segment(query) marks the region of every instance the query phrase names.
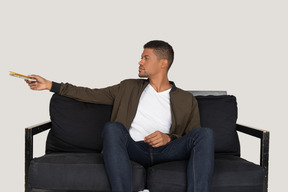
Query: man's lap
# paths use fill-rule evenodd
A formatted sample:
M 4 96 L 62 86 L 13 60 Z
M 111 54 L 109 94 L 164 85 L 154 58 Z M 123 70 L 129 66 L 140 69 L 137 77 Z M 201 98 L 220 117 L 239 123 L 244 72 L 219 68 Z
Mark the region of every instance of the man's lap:
M 144 166 L 144 167 L 148 167 L 153 165 L 159 163 L 170 161 L 181 160 L 188 159 L 190 155 L 190 152 L 193 146 L 191 146 L 191 142 L 196 135 L 197 137 L 199 131 L 203 128 L 198 128 L 191 131 L 187 134 L 180 138 L 174 140 L 165 145 L 155 148 L 149 145 L 143 141 L 135 142 L 131 137 L 129 133 L 125 127 L 119 123 L 116 123 L 116 126 L 122 130 L 117 132 L 117 136 L 126 138 L 126 144 L 127 150 L 130 160 L 134 161 Z M 110 122 L 111 125 L 115 126 L 115 124 Z

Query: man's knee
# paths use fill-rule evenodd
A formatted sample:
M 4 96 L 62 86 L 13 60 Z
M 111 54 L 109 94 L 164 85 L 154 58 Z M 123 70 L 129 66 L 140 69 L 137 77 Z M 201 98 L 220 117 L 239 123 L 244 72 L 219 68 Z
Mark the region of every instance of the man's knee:
M 105 138 L 111 138 L 111 139 L 116 136 L 117 138 L 117 136 L 121 136 L 122 135 L 124 130 L 126 130 L 126 129 L 122 123 L 116 122 L 107 122 L 104 126 L 102 133 L 102 137 Z
M 197 137 L 201 139 L 202 140 L 203 140 L 208 143 L 214 144 L 214 132 L 211 128 L 207 128 L 201 127 L 202 128 L 197 128 L 193 130 L 190 132 L 193 136 L 194 138 L 196 133 Z
M 214 131 L 210 128 L 200 128 L 202 131 L 203 137 L 210 138 L 210 139 L 214 139 Z

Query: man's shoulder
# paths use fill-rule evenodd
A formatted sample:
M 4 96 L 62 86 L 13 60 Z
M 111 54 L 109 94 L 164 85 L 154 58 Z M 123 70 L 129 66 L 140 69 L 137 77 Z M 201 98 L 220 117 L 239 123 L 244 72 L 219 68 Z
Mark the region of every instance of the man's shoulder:
M 185 99 L 189 99 L 196 100 L 196 99 L 193 94 L 189 91 L 187 91 L 177 87 L 174 92 L 174 95 L 178 98 L 180 98 L 184 100 Z
M 137 85 L 146 84 L 144 83 L 149 82 L 145 79 L 126 79 L 120 82 L 122 83 L 119 84 L 126 85 Z
M 193 95 L 190 91 L 181 89 L 182 88 L 177 87 L 175 91 L 176 93 L 184 96 L 190 96 L 191 98 L 191 94 L 193 97 Z

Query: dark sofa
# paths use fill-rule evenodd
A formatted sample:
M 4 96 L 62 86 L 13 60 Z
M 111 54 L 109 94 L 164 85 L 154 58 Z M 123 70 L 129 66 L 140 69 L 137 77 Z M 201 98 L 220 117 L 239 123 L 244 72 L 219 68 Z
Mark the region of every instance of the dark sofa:
M 81 102 L 54 94 L 51 99 L 50 106 L 50 113 L 51 121 L 25 129 L 25 192 L 47 192 L 96 191 L 110 191 L 110 185 L 107 177 L 101 152 L 102 148 L 102 142 L 101 133 L 104 124 L 109 121 L 113 106 L 85 103 Z M 202 126 L 213 128 L 215 136 L 215 166 L 212 184 L 212 192 L 259 192 L 268 191 L 268 176 L 269 132 L 255 129 L 236 124 L 237 118 L 237 105 L 236 98 L 223 92 L 205 92 L 194 91 L 193 93 L 196 97 L 198 102 Z M 142 166 L 135 162 L 131 162 L 132 167 L 133 185 L 133 191 L 140 191 L 147 188 L 150 192 L 182 192 L 186 191 L 186 172 L 187 160 L 162 163 L 152 166 L 146 170 Z M 261 151 L 260 164 L 258 165 L 241 158 L 240 153 L 240 146 L 237 131 L 239 131 L 261 139 Z M 46 153 L 41 157 L 33 158 L 33 136 L 41 132 L 50 129 L 47 137 L 46 146 Z

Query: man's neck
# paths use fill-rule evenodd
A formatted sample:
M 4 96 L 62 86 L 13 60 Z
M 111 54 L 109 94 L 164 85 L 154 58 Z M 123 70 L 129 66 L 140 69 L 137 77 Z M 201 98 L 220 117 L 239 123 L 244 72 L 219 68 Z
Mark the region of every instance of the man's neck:
M 149 82 L 152 87 L 153 87 L 156 92 L 162 92 L 171 88 L 171 86 L 169 82 L 167 75 L 166 77 L 162 78 L 149 78 Z

